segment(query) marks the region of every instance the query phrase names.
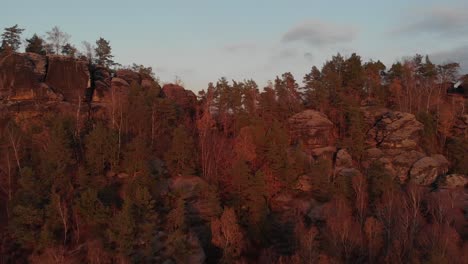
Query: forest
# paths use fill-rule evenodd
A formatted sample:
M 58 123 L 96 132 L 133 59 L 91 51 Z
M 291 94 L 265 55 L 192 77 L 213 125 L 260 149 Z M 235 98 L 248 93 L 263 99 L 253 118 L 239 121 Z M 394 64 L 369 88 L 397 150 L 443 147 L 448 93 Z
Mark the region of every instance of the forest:
M 22 29 L 16 25 L 4 30 L 0 52 L 0 263 L 348 263 L 468 263 L 468 210 L 467 199 L 468 167 L 468 76 L 461 72 L 459 63 L 434 64 L 429 57 L 417 54 L 386 67 L 381 61 L 365 61 L 356 53 L 333 56 L 320 67 L 312 66 L 308 74 L 298 77 L 286 72 L 261 88 L 254 80 L 231 80 L 221 77 L 196 94 L 177 83 L 161 83 L 151 68 L 141 65 L 123 66 L 114 62 L 110 42 L 102 38 L 80 51 L 68 42 L 69 37 L 56 26 L 45 39 L 35 35 L 26 41 L 25 50 L 20 50 Z

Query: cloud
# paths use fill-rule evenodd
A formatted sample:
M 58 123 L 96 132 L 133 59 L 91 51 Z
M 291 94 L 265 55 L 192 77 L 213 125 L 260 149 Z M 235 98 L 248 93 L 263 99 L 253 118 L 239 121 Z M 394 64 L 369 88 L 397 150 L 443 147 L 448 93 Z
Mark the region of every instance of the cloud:
M 293 58 L 297 56 L 297 51 L 293 49 L 284 49 L 280 51 L 279 52 L 276 56 L 277 58 L 284 59 Z
M 468 8 L 444 7 L 433 7 L 412 13 L 408 22 L 401 25 L 393 30 L 392 33 L 397 33 L 402 35 L 423 34 L 433 34 L 448 37 L 456 36 L 468 33 Z
M 352 26 L 346 25 L 341 25 L 314 20 L 315 21 L 306 21 L 295 26 L 289 29 L 282 37 L 282 41 L 286 43 L 291 42 L 302 42 L 312 46 L 322 46 L 331 44 L 335 44 L 349 42 L 353 40 L 357 36 L 358 32 L 356 28 Z
M 305 53 L 304 54 L 304 58 L 308 61 L 310 62 L 313 61 L 314 57 L 312 53 L 311 52 L 307 52 Z
M 252 52 L 256 50 L 257 50 L 258 46 L 256 44 L 252 43 L 235 43 L 227 45 L 223 48 L 227 51 L 232 53 L 247 52 Z
M 436 52 L 430 55 L 431 59 L 436 63 L 440 64 L 450 62 L 458 62 L 460 65 L 460 69 L 462 74 L 468 73 L 468 44 L 466 44 L 454 48 L 449 50 L 442 51 Z

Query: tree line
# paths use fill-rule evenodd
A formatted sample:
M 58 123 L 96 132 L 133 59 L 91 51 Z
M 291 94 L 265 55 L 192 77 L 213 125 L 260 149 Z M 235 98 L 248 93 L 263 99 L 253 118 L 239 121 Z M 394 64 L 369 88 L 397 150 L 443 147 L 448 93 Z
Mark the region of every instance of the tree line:
M 3 262 L 68 263 L 162 263 L 169 259 L 177 263 L 188 263 L 202 252 L 209 263 L 463 263 L 467 250 L 466 235 L 456 225 L 464 216 L 457 206 L 454 192 L 440 192 L 417 186 L 409 182 L 401 184 L 394 179 L 382 163 L 374 162 L 366 166 L 367 133 L 372 125 L 366 121 L 365 107 L 386 107 L 393 110 L 413 113 L 424 126 L 423 147 L 427 153 L 444 153 L 453 159 L 449 173 L 468 174 L 468 140 L 450 130 L 456 118 L 465 114 L 464 104 L 459 109 L 446 100 L 445 85 L 460 78 L 459 65 L 455 63 L 436 65 L 429 58 L 418 55 L 392 65 L 389 70 L 379 61 L 363 62 L 358 54 L 346 58 L 337 53 L 320 68 L 314 66 L 299 83 L 291 73 L 283 73 L 261 90 L 254 80 L 232 81 L 222 78 L 199 93 L 195 104 L 184 107 L 164 95 L 157 80 L 148 88 L 135 82 L 130 85 L 128 96 L 122 97 L 109 118 L 96 116 L 78 123 L 73 113 L 46 113 L 42 123 L 21 124 L 13 116 L 7 117 L 0 133 L 1 160 L 0 179 L 5 228 L 1 229 L 0 253 Z M 291 142 L 288 118 L 306 109 L 313 109 L 327 115 L 336 128 L 337 148 L 348 150 L 359 173 L 332 176 L 334 167 L 333 160 L 308 155 L 303 142 Z M 306 212 L 275 208 L 275 204 L 284 193 L 314 200 L 314 211 Z M 300 176 L 311 178 L 310 189 L 306 194 L 295 190 Z M 3 49 L 18 49 L 20 43 L 5 32 Z M 51 50 L 56 54 L 66 43 L 62 41 Z M 181 188 L 169 186 L 173 182 L 182 181 Z

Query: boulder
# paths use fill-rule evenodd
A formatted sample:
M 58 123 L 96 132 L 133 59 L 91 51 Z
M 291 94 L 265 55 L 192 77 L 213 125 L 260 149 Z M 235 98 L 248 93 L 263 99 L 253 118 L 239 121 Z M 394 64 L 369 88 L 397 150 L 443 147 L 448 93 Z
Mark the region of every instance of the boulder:
M 192 91 L 184 89 L 184 88 L 178 85 L 174 84 L 167 84 L 163 86 L 162 91 L 165 97 L 170 99 L 172 100 L 178 105 L 182 108 L 186 110 L 194 110 L 196 105 L 197 100 L 196 96 Z
M 382 149 L 395 149 L 399 151 L 410 150 L 419 150 L 420 134 L 423 129 L 423 124 L 416 120 L 414 115 L 407 113 L 390 111 L 385 113 L 377 119 L 373 127 L 368 133 L 369 143 Z
M 462 188 L 468 185 L 468 177 L 467 175 L 457 174 L 449 174 L 451 175 L 446 175 L 444 180 L 441 185 L 441 187 L 450 188 Z
M 182 193 L 188 197 L 193 196 L 198 194 L 197 192 L 200 187 L 201 187 L 208 184 L 203 179 L 197 176 L 179 176 L 172 178 L 169 184 L 169 186 L 170 190 L 176 193 Z
M 319 204 L 315 199 L 313 199 L 311 195 L 306 193 L 297 193 L 297 194 L 287 191 L 283 191 L 272 198 L 270 202 L 270 208 L 273 213 L 278 213 L 284 216 L 288 216 L 297 215 L 297 212 L 301 214 L 306 215 L 311 209 Z
M 372 160 L 378 159 L 382 157 L 383 156 L 383 152 L 380 149 L 376 148 L 369 148 L 371 149 L 367 149 L 367 157 Z
M 407 181 L 409 172 L 415 162 L 425 157 L 425 153 L 424 155 L 423 153 L 413 150 L 405 152 L 404 152 L 397 156 L 392 160 L 391 161 L 388 168 L 391 173 L 398 179 L 400 183 L 403 183 Z
M 336 157 L 335 166 L 336 170 L 340 170 L 344 168 L 348 168 L 353 167 L 353 163 L 351 155 L 344 149 L 341 149 L 337 152 Z
M 106 94 L 107 93 L 108 93 L 111 86 L 112 78 L 110 73 L 106 68 L 98 66 L 94 70 L 92 74 L 92 81 L 93 79 L 92 88 L 93 88 L 92 95 L 92 101 L 94 102 L 98 102 L 102 101 Z
M 293 140 L 302 140 L 302 141 L 306 147 L 306 151 L 310 154 L 318 155 L 326 153 L 334 150 L 332 146 L 334 145 L 333 136 L 333 123 L 323 114 L 317 111 L 311 110 L 306 110 L 294 115 L 288 120 L 291 134 Z
M 62 94 L 65 101 L 72 102 L 76 102 L 86 95 L 87 88 L 91 86 L 91 81 L 88 66 L 88 62 L 83 60 L 78 60 L 72 57 L 55 55 L 48 56 L 48 69 L 45 82 L 54 92 Z
M 298 190 L 305 192 L 309 192 L 313 190 L 314 185 L 313 184 L 313 179 L 308 175 L 302 175 L 298 177 L 298 178 L 295 185 L 295 189 Z
M 38 99 L 44 96 L 46 91 L 41 83 L 43 81 L 46 74 L 46 68 L 47 62 L 46 57 L 32 53 L 11 53 L 13 54 L 8 54 L 0 58 L 0 99 L 11 100 L 27 100 Z
M 425 185 L 429 185 L 433 183 L 439 175 L 445 174 L 448 169 L 449 163 L 445 157 L 441 155 L 434 155 L 430 157 L 426 157 L 422 158 L 414 163 L 411 169 L 410 174 L 410 180 L 418 184 Z
M 128 69 L 121 69 L 116 72 L 116 77 L 120 78 L 124 80 L 129 84 L 131 85 L 134 82 L 138 84 L 141 84 L 141 77 L 138 73 Z
M 156 86 L 156 84 L 154 80 L 150 79 L 144 79 L 141 81 L 141 85 L 144 89 L 148 89 Z
M 463 138 L 467 139 L 468 137 L 468 114 L 466 114 L 461 116 L 456 119 L 454 125 L 452 129 L 452 132 L 454 136 Z

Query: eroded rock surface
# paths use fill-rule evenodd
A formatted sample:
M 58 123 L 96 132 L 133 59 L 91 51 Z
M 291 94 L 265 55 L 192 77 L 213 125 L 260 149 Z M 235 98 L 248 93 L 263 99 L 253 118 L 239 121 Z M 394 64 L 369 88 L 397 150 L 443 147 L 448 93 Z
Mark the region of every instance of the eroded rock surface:
M 289 124 L 292 138 L 296 140 L 302 140 L 306 148 L 305 149 L 308 153 L 319 156 L 335 152 L 333 133 L 333 124 L 327 117 L 327 116 L 317 111 L 311 110 L 305 110 L 289 118 Z

